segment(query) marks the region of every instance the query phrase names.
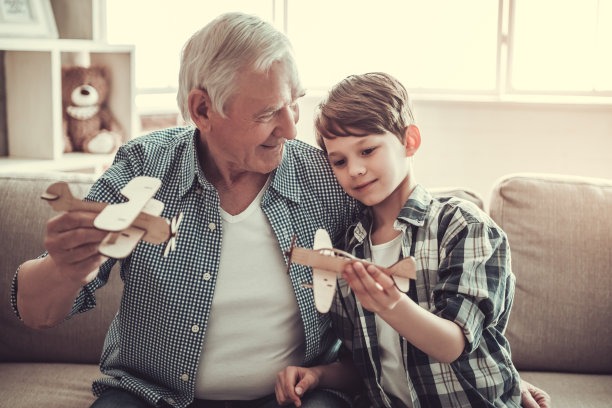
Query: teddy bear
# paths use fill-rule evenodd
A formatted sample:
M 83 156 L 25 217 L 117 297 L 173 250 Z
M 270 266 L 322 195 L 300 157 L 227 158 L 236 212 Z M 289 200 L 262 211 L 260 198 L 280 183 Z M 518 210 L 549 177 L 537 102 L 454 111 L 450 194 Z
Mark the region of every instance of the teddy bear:
M 110 86 L 108 69 L 104 66 L 71 66 L 62 68 L 62 91 L 64 152 L 79 151 L 91 153 L 112 153 L 122 142 L 123 136 L 121 127 L 106 104 Z

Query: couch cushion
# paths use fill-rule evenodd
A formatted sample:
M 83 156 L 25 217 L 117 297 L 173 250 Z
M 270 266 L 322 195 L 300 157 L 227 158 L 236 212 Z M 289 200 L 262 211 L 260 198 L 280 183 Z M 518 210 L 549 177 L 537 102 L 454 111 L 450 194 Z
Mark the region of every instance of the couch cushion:
M 52 174 L 0 175 L 0 246 L 4 254 L 0 258 L 0 328 L 0 361 L 70 362 L 75 363 L 98 363 L 103 343 L 108 327 L 118 308 L 122 289 L 122 285 L 116 265 L 108 284 L 97 292 L 97 305 L 94 310 L 78 315 L 56 327 L 44 330 L 37 330 L 26 327 L 14 314 L 10 305 L 10 286 L 15 272 L 19 265 L 29 259 L 37 257 L 44 251 L 43 240 L 46 221 L 57 214 L 51 208 L 40 196 L 51 182 L 62 180 L 68 181 L 73 194 L 77 197 L 85 196 L 93 180 L 92 176 L 69 173 L 50 173 Z
M 460 187 L 435 187 L 426 189 L 435 197 L 439 197 L 450 196 L 463 199 L 472 202 L 482 210 L 485 211 L 484 202 L 480 194 L 472 190 L 466 188 Z
M 515 299 L 507 333 L 512 349 L 512 358 L 518 369 L 600 373 L 612 373 L 612 265 L 612 180 L 532 174 L 516 174 L 501 179 L 493 189 L 490 207 L 491 217 L 507 232 L 511 249 L 513 270 L 517 278 Z
M 612 375 L 607 375 L 564 373 L 536 372 L 520 372 L 521 378 L 529 382 L 546 391 L 551 396 L 551 405 L 555 408 L 576 408 L 580 407 L 589 408 L 606 408 L 610 407 L 610 387 L 612 383 Z
M 34 363 L 0 363 L 0 406 L 15 408 L 45 407 L 50 408 L 81 408 L 88 407 L 94 402 L 95 398 L 92 392 L 92 382 L 96 379 L 102 377 L 98 366 L 93 364 L 56 364 Z

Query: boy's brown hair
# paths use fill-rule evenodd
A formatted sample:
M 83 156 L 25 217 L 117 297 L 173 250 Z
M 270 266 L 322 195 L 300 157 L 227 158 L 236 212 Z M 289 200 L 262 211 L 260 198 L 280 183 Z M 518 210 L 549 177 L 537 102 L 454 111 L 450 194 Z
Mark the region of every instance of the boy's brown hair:
M 373 72 L 360 75 L 351 75 L 332 87 L 327 96 L 317 107 L 315 119 L 315 128 L 317 144 L 325 151 L 324 139 L 330 139 L 346 136 L 364 136 L 370 134 L 381 134 L 387 131 L 397 136 L 403 144 L 405 137 L 405 128 L 415 123 L 408 94 L 404 86 L 391 75 L 380 72 Z

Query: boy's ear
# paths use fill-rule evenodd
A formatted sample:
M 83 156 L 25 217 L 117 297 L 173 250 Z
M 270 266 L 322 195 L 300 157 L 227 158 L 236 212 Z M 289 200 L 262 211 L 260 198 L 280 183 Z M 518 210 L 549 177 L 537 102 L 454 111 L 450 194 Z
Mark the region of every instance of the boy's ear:
M 414 155 L 420 146 L 421 140 L 420 132 L 417 126 L 413 125 L 409 125 L 405 130 L 405 139 L 406 157 L 410 157 Z
M 194 89 L 189 93 L 188 100 L 188 105 L 191 119 L 200 131 L 205 131 L 210 130 L 210 114 L 212 111 L 212 106 L 210 98 L 207 92 L 201 89 Z

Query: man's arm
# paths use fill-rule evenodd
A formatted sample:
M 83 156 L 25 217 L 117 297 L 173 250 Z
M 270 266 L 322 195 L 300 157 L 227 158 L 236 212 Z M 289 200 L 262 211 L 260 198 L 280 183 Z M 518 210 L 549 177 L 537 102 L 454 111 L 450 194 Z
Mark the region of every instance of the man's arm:
M 89 212 L 69 212 L 57 216 L 48 221 L 44 244 L 48 253 L 47 257 L 27 261 L 20 267 L 17 278 L 17 308 L 20 316 L 26 325 L 36 328 L 45 328 L 54 326 L 63 321 L 70 312 L 77 296 L 83 286 L 90 282 L 97 276 L 99 266 L 107 259 L 97 252 L 97 247 L 107 233 L 93 227 L 93 221 L 97 214 Z

